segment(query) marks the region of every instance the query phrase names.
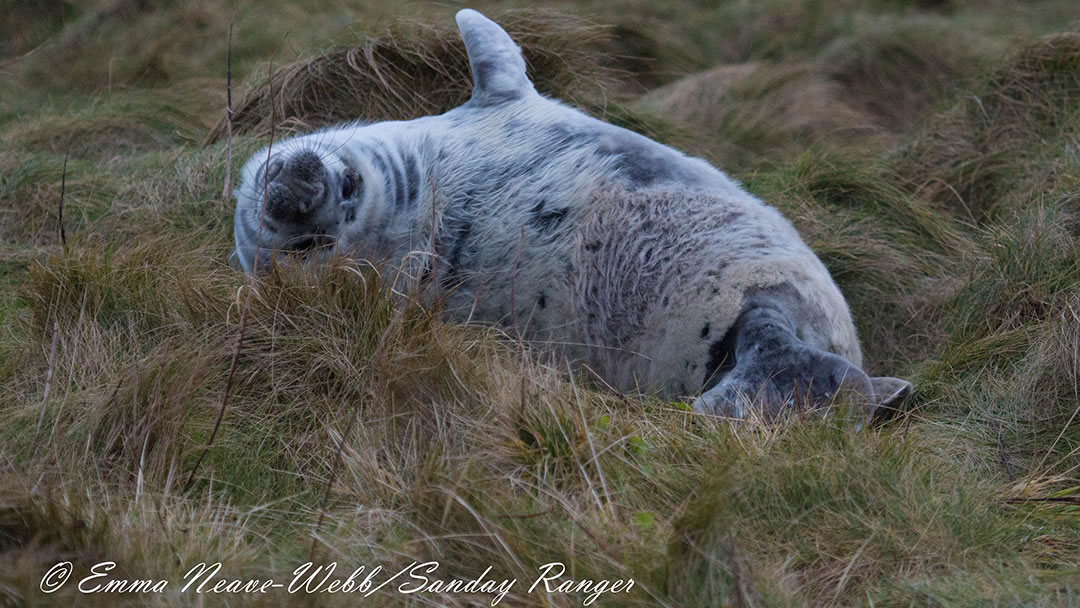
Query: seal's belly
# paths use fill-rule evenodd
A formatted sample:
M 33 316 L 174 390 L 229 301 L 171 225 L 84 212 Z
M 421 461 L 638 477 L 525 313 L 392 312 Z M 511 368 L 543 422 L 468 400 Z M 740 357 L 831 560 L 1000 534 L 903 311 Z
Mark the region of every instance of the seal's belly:
M 609 186 L 595 189 L 582 205 L 561 218 L 557 226 L 524 226 L 514 239 L 475 241 L 462 249 L 452 272 L 459 282 L 449 290 L 447 310 L 457 319 L 494 323 L 518 331 L 531 342 L 586 365 L 622 391 L 653 388 L 666 395 L 691 395 L 710 382 L 720 364 L 723 338 L 742 310 L 745 296 L 759 289 L 784 288 L 800 301 L 802 340 L 857 361 L 859 356 L 853 326 L 828 311 L 843 308 L 843 299 L 818 260 L 779 213 L 751 198 L 735 199 L 695 191 L 672 189 L 627 189 Z

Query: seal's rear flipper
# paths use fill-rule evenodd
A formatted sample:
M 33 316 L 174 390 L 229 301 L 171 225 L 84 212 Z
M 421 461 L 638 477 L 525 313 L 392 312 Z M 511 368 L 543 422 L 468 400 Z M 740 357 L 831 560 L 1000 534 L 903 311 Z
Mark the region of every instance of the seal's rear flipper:
M 874 395 L 870 414 L 872 421 L 877 422 L 888 420 L 900 411 L 902 405 L 911 395 L 913 391 L 913 386 L 911 382 L 896 377 L 870 377 Z
M 745 310 L 731 328 L 733 338 L 726 341 L 730 348 L 726 355 L 735 365 L 729 366 L 717 384 L 699 397 L 694 404 L 694 411 L 742 419 L 753 409 L 758 409 L 765 418 L 773 418 L 796 405 L 818 408 L 827 405 L 839 395 L 867 407 L 867 420 L 875 422 L 889 418 L 912 392 L 912 384 L 899 378 L 871 377 L 841 356 L 808 345 L 796 337 L 792 323 L 779 307 L 760 306 Z
M 520 98 L 536 91 L 526 74 L 526 65 L 519 48 L 501 27 L 475 10 L 465 9 L 456 13 L 456 20 L 467 51 L 474 82 L 474 87 L 470 103 L 483 106 L 496 104 Z
M 695 403 L 695 411 L 739 418 L 747 416 L 752 409 L 757 410 L 767 419 L 771 419 L 793 408 L 815 409 L 827 405 L 835 398 L 841 395 L 867 405 L 874 402 L 873 383 L 864 372 L 840 356 L 808 346 L 789 333 L 783 341 L 772 339 L 736 354 L 736 365 L 711 389 L 705 392 Z M 871 412 L 877 412 L 876 407 L 870 407 Z

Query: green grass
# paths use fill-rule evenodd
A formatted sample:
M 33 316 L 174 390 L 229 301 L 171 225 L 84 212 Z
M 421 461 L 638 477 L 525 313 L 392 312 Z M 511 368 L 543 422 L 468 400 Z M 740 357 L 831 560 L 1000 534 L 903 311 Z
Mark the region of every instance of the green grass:
M 279 266 L 253 292 L 224 420 L 189 489 L 185 484 L 211 435 L 226 385 L 249 283 L 228 265 L 233 203 L 222 198 L 226 152 L 221 130 L 229 24 L 233 25 L 235 131 L 232 172 L 267 139 L 271 58 L 279 135 L 348 118 L 404 118 L 451 107 L 468 94 L 467 69 L 448 6 L 345 2 L 330 9 L 301 0 L 269 6 L 254 2 L 18 3 L 0 30 L 0 605 L 355 605 L 364 601 L 341 595 L 195 595 L 178 591 L 185 571 L 201 561 L 220 561 L 228 578 L 284 578 L 308 559 L 396 571 L 415 561 L 438 560 L 444 577 L 519 579 L 500 605 L 581 606 L 588 594 L 526 593 L 540 565 L 558 560 L 575 579 L 635 579 L 631 593 L 602 595 L 598 604 L 618 606 L 1080 606 L 1080 9 L 1066 0 L 1019 3 L 990 0 L 693 3 L 642 0 L 477 4 L 504 21 L 524 46 L 539 87 L 607 119 L 717 162 L 792 220 L 833 274 L 852 307 L 871 373 L 909 377 L 917 387 L 909 411 L 882 427 L 855 432 L 844 412 L 772 423 L 719 423 L 648 395 L 616 395 L 494 329 L 444 323 L 435 304 L 400 300 L 371 266 L 342 258 L 317 269 Z M 69 559 L 79 579 L 98 561 L 117 561 L 114 577 L 173 580 L 164 594 L 132 596 L 39 592 L 44 571 Z M 491 595 L 402 595 L 383 589 L 370 605 L 487 605 Z M 63 180 L 65 249 L 57 211 Z

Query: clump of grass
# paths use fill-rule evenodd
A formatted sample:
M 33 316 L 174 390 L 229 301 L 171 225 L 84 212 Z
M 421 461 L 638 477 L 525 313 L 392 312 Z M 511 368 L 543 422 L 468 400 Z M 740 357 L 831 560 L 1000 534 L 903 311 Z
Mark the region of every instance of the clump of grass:
M 211 109 L 221 105 L 224 96 L 216 80 L 202 79 L 184 82 L 173 86 L 138 91 L 122 97 L 104 97 L 81 109 L 70 108 L 63 112 L 52 111 L 44 113 L 31 123 L 15 125 L 4 133 L 4 145 L 34 151 L 66 152 L 78 157 L 88 156 L 106 158 L 151 149 L 169 149 L 197 142 L 213 124 L 209 118 Z
M 1074 132 L 1079 107 L 1075 102 L 1080 86 L 1080 35 L 1072 33 L 1050 35 L 1022 45 L 972 94 L 964 97 L 953 108 L 934 119 L 921 134 L 901 149 L 894 164 L 913 192 L 974 223 L 993 220 L 1002 209 L 1024 207 L 1051 183 L 1067 156 L 1062 154 L 1062 145 Z
M 682 79 L 649 92 L 634 103 L 634 109 L 645 114 L 662 118 L 687 132 L 697 133 L 698 137 L 684 137 L 692 150 L 708 156 L 730 170 L 745 169 L 781 159 L 814 143 L 830 142 L 873 135 L 878 129 L 872 118 L 850 106 L 838 86 L 830 82 L 811 64 L 773 66 L 757 63 L 720 66 Z
M 62 169 L 62 160 L 50 155 L 38 154 L 21 154 L 8 152 L 0 156 L 0 165 L 4 173 L 4 179 L 0 183 L 0 205 L 3 205 L 7 221 L 0 225 L 0 234 L 10 243 L 30 244 L 59 242 L 59 227 L 54 224 L 53 209 L 59 198 Z M 73 190 L 80 190 L 80 179 L 76 178 L 67 185 Z M 91 183 L 103 181 L 89 178 L 84 180 Z
M 224 41 L 231 20 L 240 21 L 237 39 L 238 73 L 245 74 L 255 65 L 246 60 L 270 56 L 280 45 L 285 34 L 302 47 L 348 35 L 353 23 L 383 20 L 401 10 L 380 2 L 358 2 L 346 7 L 323 8 L 304 0 L 282 2 L 270 10 L 249 2 L 237 2 L 224 7 L 221 3 L 203 0 L 179 4 L 153 0 L 138 3 L 93 0 L 53 7 L 48 3 L 36 3 L 34 9 L 19 10 L 38 28 L 51 31 L 50 37 L 8 65 L 13 83 L 47 92 L 62 100 L 75 99 L 87 93 L 95 94 L 130 88 L 153 87 L 194 77 L 223 75 L 226 56 Z M 18 18 L 3 23 L 5 39 L 20 40 L 24 31 Z M 308 21 L 308 27 L 292 27 L 302 19 Z
M 155 510 L 171 511 L 202 503 L 206 491 L 228 506 L 218 516 L 227 521 L 239 516 L 236 507 L 274 503 L 273 518 L 243 523 L 257 534 L 272 534 L 279 516 L 313 527 L 339 439 L 351 416 L 362 422 L 344 444 L 340 477 L 332 490 L 320 543 L 359 559 L 406 565 L 405 557 L 446 559 L 460 569 L 494 563 L 500 571 L 525 577 L 535 565 L 560 557 L 598 578 L 608 569 L 626 570 L 613 547 L 638 540 L 609 519 L 614 495 L 631 491 L 641 466 L 657 467 L 646 446 L 664 437 L 643 438 L 650 425 L 624 404 L 566 384 L 561 369 L 543 369 L 520 355 L 517 344 L 489 330 L 446 326 L 433 309 L 398 308 L 374 271 L 345 261 L 316 273 L 288 266 L 278 267 L 257 286 L 232 409 L 191 496 L 178 495 L 178 482 L 209 430 L 228 360 L 230 311 L 236 312 L 231 273 L 195 254 L 170 258 L 172 243 L 160 241 L 106 257 L 76 244 L 68 256 L 43 261 L 26 293 L 34 319 L 55 319 L 60 332 L 56 383 L 69 388 L 55 392 L 46 409 L 46 436 L 8 434 L 4 443 L 8 454 L 27 459 L 37 445 L 83 446 L 50 450 L 53 461 L 41 464 L 47 478 L 75 465 L 98 473 L 65 489 L 96 496 L 106 487 L 133 487 L 150 501 L 144 526 L 153 522 Z M 128 532 L 148 543 L 161 572 L 179 574 L 166 548 L 184 535 L 169 522 L 154 530 L 132 526 L 130 506 L 86 504 L 72 510 L 104 527 L 95 542 L 114 548 L 122 559 L 133 554 L 115 535 Z M 59 518 L 36 516 L 14 538 L 13 550 L 56 555 L 29 542 L 40 528 L 65 529 Z M 533 533 L 584 535 L 593 538 L 577 550 L 528 544 Z M 11 370 L 8 386 L 32 389 L 40 363 Z M 37 408 L 5 407 L 4 428 L 17 429 Z M 350 522 L 363 521 L 372 545 L 358 545 Z M 566 527 L 562 515 L 533 522 L 533 514 L 566 512 L 576 524 Z M 240 571 L 256 572 L 260 561 L 244 557 Z M 520 558 L 510 559 L 499 535 L 509 538 Z M 11 517 L 40 506 L 12 506 Z M 660 484 L 688 488 L 671 475 Z M 69 550 L 88 560 L 92 554 L 80 546 Z M 519 488 L 507 494 L 503 484 L 509 478 Z M 7 360 L 33 361 L 32 351 Z M 214 548 L 230 559 L 239 549 Z M 390 539 L 403 536 L 415 540 L 396 546 Z M 354 505 L 367 505 L 360 521 Z M 215 479 L 229 480 L 215 491 Z
M 1080 249 L 1070 228 L 1075 228 L 1076 219 L 1059 205 L 1045 204 L 1037 208 L 1020 212 L 1007 224 L 987 227 L 981 236 L 984 241 L 996 245 L 987 251 L 987 257 L 975 263 L 972 271 L 975 275 L 965 289 L 956 294 L 957 301 L 949 309 L 953 325 L 948 333 L 960 340 L 985 338 L 1021 327 L 1030 322 L 1047 320 L 1048 315 L 1077 285 L 1077 278 L 1080 271 Z
M 812 145 L 824 149 L 886 147 L 917 124 L 961 79 L 978 70 L 998 49 L 939 19 L 906 17 L 879 17 L 854 24 L 850 33 L 838 33 L 820 52 L 804 61 L 779 64 L 760 62 L 725 64 L 686 77 L 646 93 L 633 106 L 644 113 L 663 118 L 689 132 L 707 135 L 690 140 L 693 151 L 717 160 L 728 170 L 745 170 L 792 159 Z
M 822 51 L 818 59 L 829 79 L 842 87 L 838 97 L 869 117 L 875 125 L 889 133 L 906 133 L 953 90 L 963 88 L 972 74 L 977 74 L 1000 52 L 999 45 L 938 17 L 908 16 L 888 19 L 877 19 L 857 28 L 852 34 L 837 38 Z
M 976 478 L 946 458 L 928 457 L 923 440 L 891 434 L 857 434 L 843 424 L 818 424 L 795 424 L 761 437 L 746 437 L 738 450 L 717 449 L 714 473 L 677 521 L 672 539 L 669 588 L 685 605 L 775 605 L 824 604 L 846 598 L 884 597 L 879 588 L 907 587 L 909 592 L 885 603 L 910 600 L 913 588 L 921 588 L 928 598 L 938 597 L 942 584 L 959 575 L 990 582 L 1004 569 L 1030 568 L 1026 551 L 1033 536 L 1046 524 L 1030 514 L 1002 508 L 995 486 Z M 1002 593 L 993 586 L 982 593 Z
M 269 127 L 270 103 L 284 128 L 297 131 L 353 120 L 397 120 L 442 113 L 467 101 L 472 84 L 465 48 L 456 29 L 406 20 L 357 46 L 332 49 L 278 68 L 268 80 L 259 81 L 237 102 L 233 118 L 235 132 L 265 135 Z M 532 80 L 540 92 L 583 105 L 594 102 L 615 79 L 611 68 L 605 65 L 605 43 L 610 35 L 607 29 L 569 16 L 551 12 L 521 11 L 498 15 L 499 22 L 522 49 Z M 210 132 L 208 141 L 215 141 L 224 135 L 225 124 L 221 123 Z
M 1049 449 L 1046 439 L 1061 435 L 1066 446 L 1074 446 L 1077 429 L 1074 423 L 1076 370 L 1071 357 L 1073 295 L 1080 284 L 1080 270 L 1071 214 L 1056 204 L 1017 213 L 1008 223 L 987 227 L 977 237 L 978 246 L 968 253 L 962 273 L 955 277 L 941 276 L 939 289 L 930 291 L 919 310 L 925 332 L 936 337 L 922 372 L 923 395 L 938 409 L 938 414 L 964 421 L 966 438 L 982 448 L 971 451 L 973 446 L 958 438 L 954 443 L 971 465 L 1009 476 L 1042 476 L 1077 465 L 1076 454 L 1056 443 Z M 1052 463 L 1038 454 L 1053 451 Z

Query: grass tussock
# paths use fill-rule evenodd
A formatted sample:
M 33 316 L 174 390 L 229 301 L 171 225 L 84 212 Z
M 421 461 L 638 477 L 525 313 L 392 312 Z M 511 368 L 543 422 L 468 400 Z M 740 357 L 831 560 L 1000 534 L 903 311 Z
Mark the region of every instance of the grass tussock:
M 62 113 L 55 112 L 32 123 L 14 126 L 5 133 L 4 143 L 9 146 L 36 151 L 63 151 L 76 157 L 128 155 L 133 152 L 151 149 L 168 149 L 196 143 L 211 125 L 207 119 L 225 100 L 216 80 L 204 79 L 181 82 L 174 86 L 143 91 L 122 97 L 94 100 L 88 107 Z
M 950 579 L 949 570 L 958 569 L 967 577 L 990 580 L 1004 571 L 1025 568 L 1027 539 L 1045 524 L 1036 517 L 1000 507 L 1002 500 L 993 484 L 984 484 L 945 458 L 925 457 L 926 444 L 896 435 L 860 437 L 839 425 L 785 427 L 766 442 L 751 442 L 747 449 L 720 453 L 713 476 L 675 524 L 670 570 L 688 605 L 715 605 L 738 597 L 745 603 L 793 604 L 797 598 L 814 606 L 836 601 L 849 585 L 875 590 L 918 586 L 929 579 L 931 588 Z M 891 606 L 890 593 L 874 593 Z
M 781 156 L 788 150 L 824 141 L 872 136 L 878 129 L 872 117 L 849 105 L 839 86 L 827 80 L 813 64 L 773 66 L 756 63 L 722 65 L 650 91 L 635 102 L 635 108 L 642 113 L 662 118 L 687 132 L 686 139 L 701 147 L 726 165 L 751 166 L 767 158 Z M 688 134 L 703 130 L 711 136 L 707 140 L 695 139 Z
M 956 86 L 986 64 L 990 50 L 972 43 L 972 34 L 941 18 L 923 15 L 860 20 L 819 48 L 817 56 L 803 61 L 727 63 L 683 78 L 645 93 L 634 105 L 639 111 L 660 117 L 693 134 L 705 133 L 714 141 L 690 140 L 700 153 L 712 155 L 726 166 L 753 167 L 769 161 L 790 160 L 811 145 L 830 149 L 860 147 L 882 148 L 895 144 L 899 135 L 915 126 Z
M 894 164 L 911 189 L 921 197 L 953 210 L 972 223 L 984 222 L 1006 209 L 1027 207 L 1031 201 L 1066 185 L 1053 183 L 1060 178 L 1074 179 L 1070 164 L 1069 142 L 1074 138 L 1080 86 L 1076 69 L 1080 58 L 1080 35 L 1071 32 L 1049 35 L 1020 46 L 972 93 L 929 123 L 924 131 L 897 154 Z
M 420 22 L 402 22 L 356 46 L 331 49 L 276 69 L 272 75 L 255 84 L 236 104 L 232 121 L 236 132 L 267 136 L 270 126 L 271 103 L 278 123 L 295 132 L 352 120 L 404 120 L 425 115 L 442 113 L 467 101 L 471 91 L 471 76 L 463 42 L 449 25 L 432 25 Z M 610 34 L 606 28 L 570 16 L 546 11 L 522 11 L 499 14 L 498 21 L 521 47 L 533 81 L 539 92 L 582 105 L 593 103 L 603 95 L 605 87 L 617 82 L 613 68 L 605 64 Z M 216 141 L 226 133 L 223 121 L 210 132 L 209 141 Z
M 220 200 L 227 156 L 220 123 L 228 26 L 234 24 L 234 75 L 250 84 L 234 105 L 233 169 L 266 141 L 271 103 L 277 125 L 291 132 L 353 119 L 402 119 L 448 109 L 468 98 L 470 87 L 464 50 L 443 8 L 418 6 L 403 20 L 379 2 L 315 9 L 304 3 L 110 3 L 19 5 L 0 32 L 0 325 L 0 605 L 294 605 L 298 594 L 192 595 L 177 583 L 199 561 L 220 561 L 228 578 L 286 579 L 304 561 L 397 569 L 436 559 L 443 577 L 519 579 L 499 605 L 578 606 L 589 594 L 527 592 L 543 563 L 562 562 L 573 579 L 634 579 L 632 593 L 601 595 L 596 604 L 616 606 L 1074 606 L 1080 586 L 1080 229 L 1077 216 L 1080 53 L 1073 2 L 769 2 L 752 3 L 584 3 L 506 14 L 499 19 L 523 48 L 538 89 L 717 162 L 790 219 L 833 274 L 852 307 L 871 372 L 911 378 L 917 389 L 909 410 L 884 426 L 855 432 L 845 412 L 733 424 L 692 415 L 687 404 L 613 392 L 493 328 L 447 324 L 430 293 L 396 294 L 389 268 L 341 258 L 313 268 L 284 261 L 253 284 L 228 267 L 232 203 Z M 173 580 L 161 595 L 41 594 L 41 575 L 59 561 L 73 561 L 77 578 L 105 559 L 117 562 L 114 578 Z M 375 605 L 487 605 L 491 594 L 398 594 L 387 587 L 367 600 Z M 355 605 L 355 595 L 310 595 L 315 605 Z M 61 246 L 58 206 L 62 180 L 67 248 Z M 275 56 L 272 100 L 264 62 Z M 227 391 L 223 423 L 209 442 Z

